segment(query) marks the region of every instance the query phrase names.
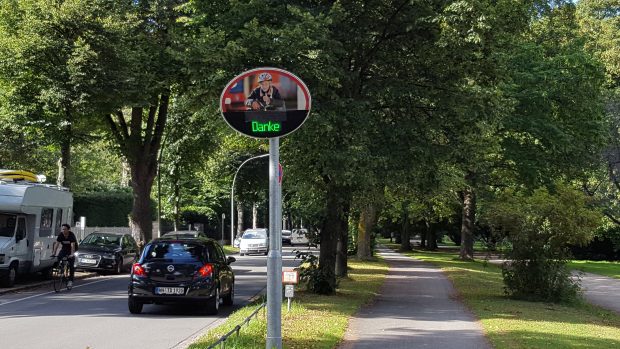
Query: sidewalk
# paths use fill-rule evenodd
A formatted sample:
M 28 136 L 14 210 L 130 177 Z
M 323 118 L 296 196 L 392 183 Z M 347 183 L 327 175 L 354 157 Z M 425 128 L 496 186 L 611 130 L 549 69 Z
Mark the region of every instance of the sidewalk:
M 581 284 L 584 294 L 584 298 L 589 302 L 620 314 L 620 280 L 618 279 L 608 277 L 589 273 L 585 273 L 582 275 Z
M 387 348 L 392 349 L 404 348 L 471 349 L 488 349 L 492 348 L 484 336 L 481 326 L 473 316 L 455 297 L 455 291 L 451 283 L 439 269 L 426 262 L 420 261 L 380 247 L 377 252 L 385 259 L 389 266 L 389 270 L 381 290 L 374 303 L 363 308 L 351 319 L 343 342 L 339 349 Z

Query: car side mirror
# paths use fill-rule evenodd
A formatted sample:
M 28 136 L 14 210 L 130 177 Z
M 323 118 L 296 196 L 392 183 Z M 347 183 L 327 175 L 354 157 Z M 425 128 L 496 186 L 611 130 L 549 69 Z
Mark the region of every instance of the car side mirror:
M 231 256 L 228 256 L 227 259 L 227 264 L 230 264 L 236 261 L 236 258 Z

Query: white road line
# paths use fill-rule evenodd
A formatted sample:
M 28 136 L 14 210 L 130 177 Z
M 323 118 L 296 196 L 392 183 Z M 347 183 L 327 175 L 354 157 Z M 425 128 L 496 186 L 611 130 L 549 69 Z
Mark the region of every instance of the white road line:
M 53 291 L 48 291 L 50 292 L 47 292 L 30 296 L 14 300 L 6 302 L 0 303 L 0 306 L 6 305 L 22 301 L 41 296 L 49 294 L 54 294 L 57 292 Z M 111 279 L 107 278 L 105 279 L 99 280 L 83 284 L 77 285 L 72 287 L 72 290 L 81 287 L 101 282 L 106 281 Z M 67 291 L 62 291 L 59 293 L 64 293 Z

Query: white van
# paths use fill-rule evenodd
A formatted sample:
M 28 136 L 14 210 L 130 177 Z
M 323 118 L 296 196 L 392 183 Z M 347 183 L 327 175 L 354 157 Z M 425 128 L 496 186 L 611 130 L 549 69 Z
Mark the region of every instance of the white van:
M 51 257 L 53 244 L 60 231 L 61 224 L 71 224 L 73 215 L 73 195 L 65 188 L 53 185 L 22 181 L 8 181 L 0 180 L 0 286 L 12 287 L 17 274 L 39 272 L 50 272 L 55 260 Z

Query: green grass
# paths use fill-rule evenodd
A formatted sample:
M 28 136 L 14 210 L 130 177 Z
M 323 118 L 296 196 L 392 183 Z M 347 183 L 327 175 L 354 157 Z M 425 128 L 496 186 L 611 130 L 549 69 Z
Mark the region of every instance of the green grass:
M 321 296 L 296 289 L 290 312 L 287 312 L 287 303 L 283 300 L 282 315 L 282 338 L 283 348 L 298 349 L 333 349 L 343 338 L 350 317 L 357 312 L 360 307 L 374 298 L 382 285 L 388 269 L 387 265 L 382 259 L 364 262 L 349 260 L 349 276 L 345 279 L 341 279 L 336 294 L 332 296 Z M 258 316 L 250 321 L 249 325 L 242 327 L 238 337 L 234 335 L 226 343 L 225 348 L 266 348 L 266 309 L 259 311 Z M 258 305 L 256 304 L 241 309 L 232 314 L 224 324 L 210 331 L 196 342 L 189 348 L 206 348 L 241 322 L 255 310 Z
M 459 294 L 459 299 L 463 301 L 480 320 L 486 334 L 494 347 L 498 349 L 570 348 L 591 349 L 620 348 L 620 316 L 601 308 L 584 303 L 568 304 L 564 305 L 519 301 L 504 297 L 501 270 L 498 266 L 485 263 L 481 261 L 467 262 L 456 259 L 457 254 L 450 252 L 438 252 L 414 251 L 411 255 L 440 266 L 452 281 Z M 394 250 L 400 247 L 387 239 L 379 241 Z
M 239 252 L 239 248 L 234 247 L 230 245 L 224 245 L 222 246 L 226 254 L 227 255 L 234 254 Z
M 584 261 L 576 260 L 570 262 L 569 265 L 570 268 L 586 272 L 591 273 L 602 275 L 614 278 L 620 279 L 620 262 L 596 261 Z

